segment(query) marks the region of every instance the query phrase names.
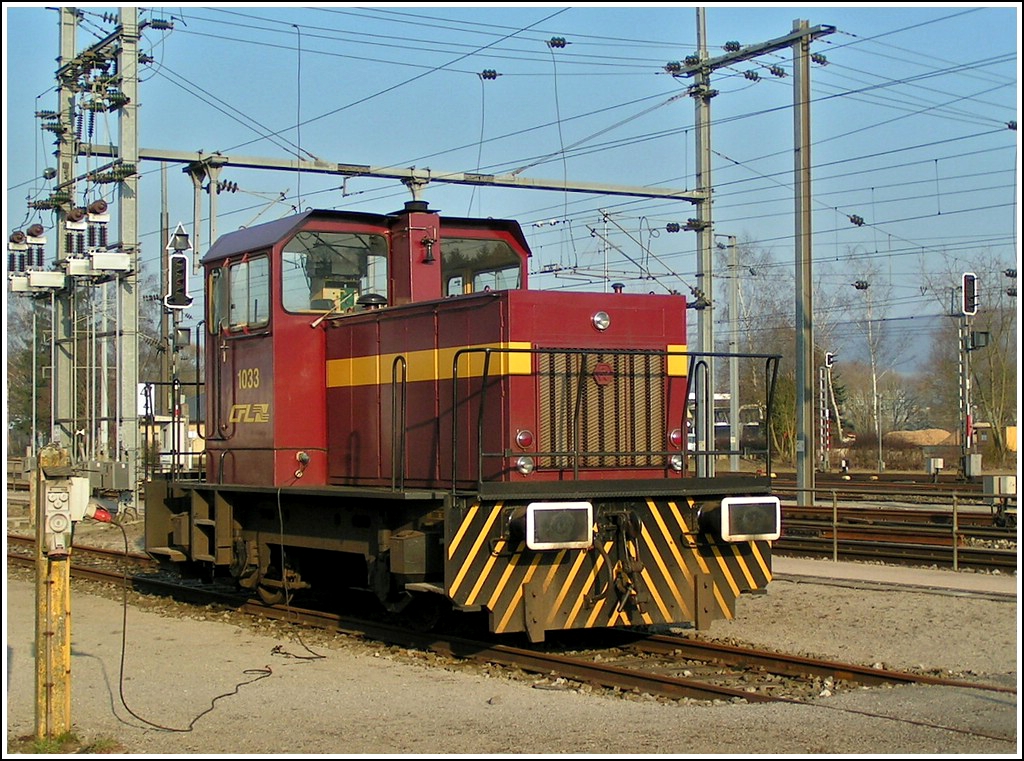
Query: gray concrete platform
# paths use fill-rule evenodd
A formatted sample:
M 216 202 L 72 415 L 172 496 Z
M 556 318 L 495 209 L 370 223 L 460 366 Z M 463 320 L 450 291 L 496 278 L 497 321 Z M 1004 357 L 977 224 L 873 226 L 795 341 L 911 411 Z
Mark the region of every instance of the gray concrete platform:
M 816 579 L 918 587 L 957 591 L 1014 596 L 1019 594 L 1019 577 L 1015 574 L 988 573 L 946 569 L 905 567 L 856 562 L 787 557 L 775 555 L 772 560 L 774 579 Z

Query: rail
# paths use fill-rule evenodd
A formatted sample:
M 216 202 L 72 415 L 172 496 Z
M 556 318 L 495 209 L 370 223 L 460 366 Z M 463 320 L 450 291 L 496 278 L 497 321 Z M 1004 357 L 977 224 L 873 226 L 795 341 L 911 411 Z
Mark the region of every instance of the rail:
M 831 559 L 836 562 L 850 551 L 842 544 L 851 542 L 850 535 L 870 524 L 895 526 L 899 523 L 909 524 L 915 521 L 920 525 L 919 534 L 940 538 L 949 549 L 952 570 L 960 570 L 963 553 L 969 549 L 974 556 L 977 548 L 969 546 L 976 541 L 993 540 L 1016 544 L 1016 498 L 978 491 L 968 495 L 953 491 L 942 494 L 932 489 L 892 488 L 882 491 L 875 488 L 861 490 L 854 487 L 808 490 L 816 504 L 820 498 L 822 504 L 803 505 L 795 503 L 796 491 L 787 503 L 786 490 L 776 485 L 773 491 L 783 499 L 782 536 L 778 544 L 785 546 L 788 539 L 799 539 L 799 531 L 814 529 L 827 532 L 826 538 L 831 539 Z M 995 532 L 978 532 L 979 526 Z M 884 504 L 879 504 L 880 498 L 885 498 Z M 932 543 L 921 539 L 922 544 Z

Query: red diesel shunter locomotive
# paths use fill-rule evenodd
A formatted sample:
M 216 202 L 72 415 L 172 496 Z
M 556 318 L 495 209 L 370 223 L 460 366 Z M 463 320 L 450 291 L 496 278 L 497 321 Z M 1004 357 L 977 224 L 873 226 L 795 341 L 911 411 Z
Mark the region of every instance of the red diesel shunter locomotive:
M 527 287 L 529 248 L 518 223 L 506 220 L 443 217 L 414 200 L 393 215 L 315 210 L 223 235 L 205 255 L 206 455 L 203 479 L 158 478 L 146 485 L 146 551 L 162 560 L 208 574 L 229 573 L 269 605 L 314 587 L 349 586 L 372 590 L 393 611 L 426 594 L 464 611 L 486 611 L 492 632 L 524 632 L 535 642 L 551 630 L 690 623 L 702 628 L 718 617 L 732 618 L 739 593 L 763 588 L 771 578 L 771 541 L 779 537 L 780 511 L 766 475 L 695 476 L 692 459 L 713 453 L 688 451 L 686 430 L 695 405 L 690 380 L 699 376 L 703 357 L 686 352 L 685 299 L 677 294 L 531 292 Z M 765 403 L 769 410 L 778 357 L 745 355 L 765 362 Z

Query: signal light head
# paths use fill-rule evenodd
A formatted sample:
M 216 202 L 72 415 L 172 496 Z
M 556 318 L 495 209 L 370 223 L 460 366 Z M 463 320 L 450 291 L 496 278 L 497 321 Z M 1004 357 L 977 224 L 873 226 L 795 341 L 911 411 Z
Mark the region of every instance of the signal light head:
M 977 290 L 977 278 L 975 274 L 968 272 L 963 274 L 962 283 L 962 313 L 968 316 L 977 314 L 978 299 Z

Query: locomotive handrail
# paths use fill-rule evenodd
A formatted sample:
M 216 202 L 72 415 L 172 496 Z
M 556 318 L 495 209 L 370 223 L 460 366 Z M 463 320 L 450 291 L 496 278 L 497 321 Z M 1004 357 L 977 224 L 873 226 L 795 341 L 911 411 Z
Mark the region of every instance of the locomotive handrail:
M 482 374 L 480 402 L 477 418 L 477 458 L 478 462 L 477 467 L 478 484 L 482 479 L 484 454 L 481 442 L 483 441 L 483 423 L 487 388 L 487 384 L 485 379 L 489 377 L 490 371 L 490 362 L 493 350 L 489 348 L 484 351 L 484 364 Z M 453 465 L 456 460 L 454 449 L 453 451 Z M 455 410 L 453 407 L 453 430 L 454 428 L 454 418 Z M 455 484 L 453 478 L 453 490 Z
M 580 473 L 580 458 L 621 457 L 665 457 L 681 454 L 681 451 L 648 449 L 632 451 L 589 450 L 585 453 L 580 451 L 583 381 L 586 375 L 586 357 L 595 353 L 595 349 L 492 347 L 471 347 L 458 350 L 452 359 L 452 440 L 451 487 L 453 494 L 457 489 L 458 480 L 459 424 L 459 367 L 464 358 L 472 354 L 483 354 L 483 363 L 476 426 L 477 442 L 476 453 L 478 489 L 483 484 L 484 462 L 487 457 L 509 457 L 510 451 L 486 452 L 483 447 L 485 410 L 493 355 L 527 354 L 532 357 L 556 354 L 581 357 L 571 421 L 572 445 L 566 450 L 532 450 L 531 455 L 537 458 L 566 458 L 570 461 L 574 480 L 578 480 Z M 765 457 L 765 472 L 771 473 L 771 414 L 774 404 L 780 355 L 757 353 L 694 352 L 638 349 L 612 349 L 596 353 L 620 356 L 675 357 L 689 358 L 684 398 L 688 401 L 694 375 L 699 375 L 701 366 L 707 367 L 705 357 L 751 359 L 765 360 L 766 417 L 764 421 L 765 449 L 757 451 Z M 741 450 L 709 448 L 702 451 L 700 456 L 710 457 L 737 453 Z M 687 415 L 687 402 L 684 401 L 680 429 L 685 431 L 685 419 Z M 686 474 L 684 455 L 684 468 L 678 475 Z M 688 448 L 684 445 L 680 448 L 684 454 Z
M 398 385 L 397 376 L 397 369 L 401 365 L 400 409 L 396 411 L 397 395 L 392 391 L 392 490 L 404 489 L 405 477 L 406 431 L 407 401 L 407 359 L 400 354 L 392 361 L 392 390 Z
M 772 424 L 777 377 L 781 356 L 777 355 L 771 355 L 766 360 L 765 368 L 766 386 L 766 424 L 765 428 L 766 442 L 766 473 L 770 475 L 772 471 L 771 454 L 771 446 Z M 769 367 L 771 369 L 769 381 Z
M 703 450 L 697 448 L 703 443 L 706 449 L 710 439 L 711 446 L 714 446 L 713 427 L 713 398 L 708 395 L 710 387 L 708 379 L 709 366 L 704 358 L 696 357 L 691 357 L 686 379 L 685 398 L 688 403 L 694 379 L 701 381 L 700 386 L 702 393 L 701 405 L 706 409 L 710 400 L 712 403 L 712 411 L 710 415 L 705 414 L 703 430 L 698 431 L 695 424 L 695 450 L 692 455 L 694 459 L 701 457 L 706 468 L 708 454 Z M 699 408 L 696 396 L 696 390 L 694 396 L 695 409 Z M 691 455 L 687 454 L 684 459 L 688 459 Z M 711 419 L 710 431 L 708 424 Z
M 579 371 L 576 387 L 576 397 L 572 422 L 573 428 L 572 453 L 571 458 L 574 479 L 578 480 L 579 476 L 579 441 L 581 433 L 580 422 L 580 410 L 582 401 L 586 363 L 587 352 L 583 352 L 580 356 Z

